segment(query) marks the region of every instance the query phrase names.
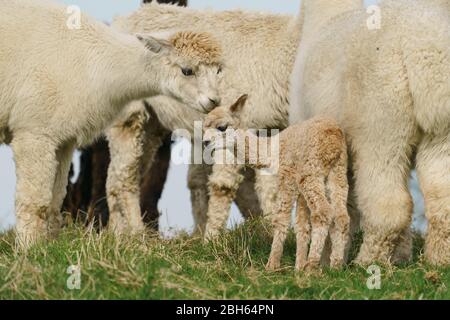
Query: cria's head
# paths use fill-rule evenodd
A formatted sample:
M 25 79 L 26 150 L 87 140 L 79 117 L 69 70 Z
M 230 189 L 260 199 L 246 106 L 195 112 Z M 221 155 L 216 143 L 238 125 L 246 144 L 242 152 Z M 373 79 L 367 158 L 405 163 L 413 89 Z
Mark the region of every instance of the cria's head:
M 208 112 L 220 104 L 220 97 L 218 91 L 219 82 L 221 78 L 222 68 L 222 63 L 221 58 L 222 54 L 220 45 L 208 33 L 182 32 L 178 32 L 163 39 L 145 35 L 137 35 L 138 39 L 145 44 L 146 48 L 156 55 L 160 58 L 159 72 L 158 77 L 165 95 L 173 97 L 193 108 L 201 112 Z
M 241 125 L 240 117 L 249 95 L 244 94 L 231 106 L 221 106 L 216 108 L 209 113 L 206 118 L 204 122 L 204 134 L 203 139 L 205 144 L 208 145 L 212 141 L 219 137 L 225 136 L 230 130 L 243 129 L 239 126 Z

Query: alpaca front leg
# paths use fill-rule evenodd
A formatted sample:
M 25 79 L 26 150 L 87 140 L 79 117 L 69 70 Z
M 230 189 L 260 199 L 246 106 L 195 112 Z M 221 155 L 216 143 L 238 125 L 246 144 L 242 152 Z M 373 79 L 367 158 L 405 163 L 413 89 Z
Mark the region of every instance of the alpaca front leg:
M 450 133 L 448 132 L 444 135 L 437 135 L 433 137 L 427 136 L 419 146 L 417 161 L 417 168 L 419 180 L 425 198 L 426 216 L 428 220 L 428 229 L 426 237 L 425 250 L 425 256 L 427 261 L 433 265 L 450 266 Z
M 142 107 L 136 104 L 136 110 L 128 116 L 126 120 L 118 122 L 116 125 L 109 129 L 107 133 L 111 156 L 111 161 L 108 169 L 107 186 L 108 207 L 110 212 L 109 225 L 109 229 L 118 234 L 127 233 L 137 233 L 144 230 L 144 226 L 141 215 L 140 202 L 140 190 L 143 149 L 145 133 L 145 125 L 148 119 L 148 115 L 140 101 Z
M 319 266 L 329 232 L 330 226 L 332 221 L 333 211 L 327 198 L 324 177 L 311 177 L 305 179 L 301 184 L 301 190 L 310 210 L 311 234 L 311 241 L 307 265 L 307 267 L 313 269 Z
M 225 226 L 229 216 L 231 205 L 241 182 L 244 178 L 240 172 L 243 166 L 237 165 L 213 165 L 213 171 L 209 179 L 209 199 L 207 221 L 205 233 L 205 239 L 208 240 L 215 238 Z
M 278 180 L 277 175 L 273 174 L 268 174 L 263 170 L 256 170 L 256 185 L 255 185 L 263 213 L 263 217 L 267 219 L 268 221 L 272 221 L 274 212 L 274 205 L 276 202 L 278 192 L 279 194 L 278 185 Z
M 284 246 L 287 236 L 289 227 L 291 223 L 291 214 L 294 203 L 296 190 L 295 182 L 286 175 L 280 173 L 279 184 L 279 195 L 277 203 L 277 211 L 273 216 L 273 239 L 270 256 L 265 270 L 276 270 L 280 268 L 281 262 L 281 258 L 283 254 Z
M 209 197 L 208 190 L 208 179 L 211 172 L 212 167 L 204 164 L 192 164 L 189 166 L 188 177 L 188 186 L 190 190 L 191 198 L 192 211 L 194 220 L 194 234 L 204 235 L 206 227 L 207 219 Z
M 58 164 L 56 157 L 56 143 L 44 136 L 29 134 L 16 134 L 12 142 L 12 146 L 16 167 L 17 182 L 16 187 L 16 225 L 17 243 L 19 247 L 26 248 L 31 245 L 40 238 L 49 234 L 49 229 L 48 220 L 54 213 L 52 208 L 53 192 L 54 185 Z
M 53 188 L 53 198 L 51 208 L 52 215 L 49 220 L 49 224 L 50 232 L 55 233 L 59 230 L 62 223 L 62 219 L 61 210 L 64 200 L 66 196 L 67 190 L 68 177 L 73 156 L 74 150 L 74 144 L 70 143 L 60 147 L 56 152 L 56 157 L 58 164 L 57 171 Z
M 296 222 L 295 227 L 297 248 L 296 255 L 296 262 L 295 267 L 297 271 L 299 271 L 305 268 L 307 264 L 308 252 L 309 245 L 311 240 L 311 231 L 310 216 L 310 212 L 305 199 L 303 195 L 299 195 L 297 202 L 296 215 Z

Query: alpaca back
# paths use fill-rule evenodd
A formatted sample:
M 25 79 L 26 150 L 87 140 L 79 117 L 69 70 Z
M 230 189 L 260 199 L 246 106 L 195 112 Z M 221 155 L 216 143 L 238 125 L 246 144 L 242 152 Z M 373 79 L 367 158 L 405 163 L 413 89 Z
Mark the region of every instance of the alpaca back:
M 336 121 L 321 117 L 317 117 L 291 126 L 282 132 L 280 138 L 280 153 L 281 151 L 280 163 L 291 164 L 298 164 L 302 172 L 309 170 L 307 167 L 312 165 L 321 174 L 327 175 L 332 165 L 340 158 L 342 153 L 346 151 L 346 146 L 344 134 Z
M 119 17 L 114 20 L 113 26 L 128 33 L 141 32 L 151 32 L 155 33 L 174 32 L 179 30 L 206 31 L 211 34 L 222 44 L 225 66 L 219 92 L 224 93 L 222 105 L 230 105 L 236 101 L 238 97 L 245 93 L 256 92 L 249 97 L 248 106 L 242 114 L 242 120 L 250 127 L 283 127 L 287 126 L 288 109 L 289 81 L 294 63 L 300 35 L 299 19 L 295 16 L 256 13 L 236 10 L 223 12 L 208 10 L 198 10 L 170 5 L 155 4 L 143 5 L 139 10 L 126 17 Z M 160 108 L 154 103 L 155 110 L 158 114 Z
M 440 0 L 431 2 L 419 0 L 414 8 L 408 7 L 407 1 L 400 2 L 401 8 L 406 7 L 410 12 L 406 12 L 408 16 L 415 16 L 414 22 L 409 19 L 405 19 L 408 32 L 408 39 L 402 47 L 409 82 L 409 86 L 414 104 L 413 112 L 417 122 L 423 131 L 427 133 L 438 134 L 444 133 L 450 129 L 450 83 L 449 79 L 450 71 L 450 1 Z M 429 112 L 432 107 L 433 112 Z

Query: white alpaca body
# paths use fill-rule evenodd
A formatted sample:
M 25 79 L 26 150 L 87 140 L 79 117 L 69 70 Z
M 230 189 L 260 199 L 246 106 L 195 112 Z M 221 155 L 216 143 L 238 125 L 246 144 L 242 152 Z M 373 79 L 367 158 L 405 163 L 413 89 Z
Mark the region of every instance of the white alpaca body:
M 16 197 L 17 233 L 21 244 L 26 245 L 41 236 L 58 229 L 60 217 L 59 213 L 66 190 L 67 178 L 74 147 L 90 143 L 106 129 L 126 104 L 133 100 L 164 93 L 174 96 L 180 84 L 186 86 L 183 76 L 171 76 L 181 74 L 180 68 L 171 67 L 168 59 L 187 59 L 174 54 L 175 50 L 168 41 L 143 37 L 139 40 L 134 36 L 120 33 L 82 14 L 79 29 L 68 28 L 66 8 L 44 0 L 27 1 L 15 0 L 0 0 L 0 26 L 0 143 L 10 143 L 14 151 L 17 179 Z M 187 95 L 185 100 L 198 99 Z
M 90 142 L 101 133 L 117 114 L 122 106 L 124 98 L 123 93 L 129 91 L 126 84 L 134 81 L 138 94 L 145 95 L 140 77 L 144 70 L 138 63 L 145 50 L 142 44 L 132 36 L 122 35 L 101 24 L 94 21 L 83 15 L 80 30 L 70 30 L 66 24 L 68 17 L 65 8 L 46 1 L 1 1 L 0 52 L 0 127 L 4 133 L 7 129 L 14 134 L 21 132 L 34 132 L 47 135 L 53 139 L 66 142 L 73 140 L 82 145 Z M 122 73 L 121 80 L 117 75 Z M 27 20 L 31 23 L 21 23 Z
M 448 1 L 431 1 L 385 1 L 380 5 L 381 25 L 380 30 L 369 30 L 366 23 L 369 16 L 365 11 L 357 10 L 334 17 L 314 33 L 308 34 L 308 15 L 305 16 L 305 27 L 293 77 L 292 104 L 290 115 L 291 123 L 302 121 L 321 114 L 335 117 L 346 133 L 350 147 L 358 206 L 362 213 L 362 225 L 365 232 L 364 242 L 357 260 L 363 264 L 379 261 L 386 262 L 392 260 L 396 244 L 402 246 L 410 257 L 410 246 L 405 246 L 412 215 L 412 201 L 407 184 L 415 150 L 417 150 L 417 165 L 420 183 L 426 199 L 427 213 L 430 224 L 427 238 L 426 255 L 430 262 L 441 264 L 450 263 L 450 125 L 450 20 L 448 14 Z M 305 6 L 319 7 L 330 2 L 306 0 Z
M 149 4 L 127 17 L 115 19 L 113 26 L 127 32 L 145 32 L 151 30 L 163 32 L 178 30 L 209 31 L 221 44 L 223 51 L 224 68 L 219 90 L 223 105 L 229 105 L 244 93 L 249 93 L 248 107 L 243 117 L 246 126 L 253 128 L 283 128 L 287 126 L 289 83 L 300 35 L 301 18 L 293 16 L 271 15 L 237 11 L 221 12 L 196 10 L 168 5 Z M 108 177 L 108 200 L 111 212 L 122 215 L 140 216 L 139 201 L 139 185 L 142 163 L 150 164 L 161 138 L 143 123 L 130 128 L 128 120 L 145 121 L 146 117 L 133 117 L 139 107 L 133 106 L 123 115 L 122 119 L 109 134 L 109 140 L 114 149 L 111 166 L 126 168 L 126 170 L 110 170 Z M 192 194 L 194 216 L 199 229 L 204 229 L 208 205 L 208 184 L 223 188 L 231 189 L 235 196 L 243 179 L 240 166 L 214 167 L 213 175 L 208 178 L 212 168 L 202 165 L 191 165 L 189 175 L 189 186 Z M 187 109 L 177 101 L 163 97 L 147 99 L 165 128 L 171 130 L 186 129 L 192 132 L 194 121 L 201 121 L 205 117 L 202 113 Z M 212 215 L 228 216 L 231 202 L 226 201 L 225 209 L 209 210 Z M 241 211 L 251 211 L 256 199 L 249 201 L 242 201 Z M 132 139 L 140 141 L 139 145 L 128 142 Z M 147 113 L 141 104 L 140 114 Z M 260 185 L 261 194 L 265 193 L 264 186 Z M 131 158 L 123 154 L 135 154 Z

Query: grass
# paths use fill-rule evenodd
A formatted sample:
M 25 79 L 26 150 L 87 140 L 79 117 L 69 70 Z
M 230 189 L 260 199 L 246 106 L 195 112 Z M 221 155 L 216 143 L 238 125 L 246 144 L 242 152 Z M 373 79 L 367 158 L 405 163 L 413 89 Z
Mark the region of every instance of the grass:
M 295 249 L 294 236 L 290 235 L 283 260 L 284 270 L 273 273 L 263 270 L 269 253 L 271 240 L 269 233 L 261 224 L 248 223 L 222 235 L 217 242 L 206 245 L 197 239 L 182 235 L 170 240 L 162 240 L 150 235 L 118 238 L 108 233 L 98 234 L 80 227 L 73 226 L 65 229 L 57 240 L 35 245 L 26 252 L 14 250 L 14 239 L 11 233 L 0 236 L 0 299 L 450 299 L 450 268 L 436 268 L 428 266 L 423 262 L 421 252 L 422 242 L 419 238 L 416 242 L 414 263 L 400 267 L 381 267 L 381 290 L 368 290 L 366 283 L 369 275 L 365 269 L 353 265 L 341 271 L 327 270 L 311 274 L 295 273 L 293 269 Z M 72 265 L 79 265 L 81 272 L 81 285 L 79 290 L 69 290 L 66 285 L 68 277 L 67 268 Z

